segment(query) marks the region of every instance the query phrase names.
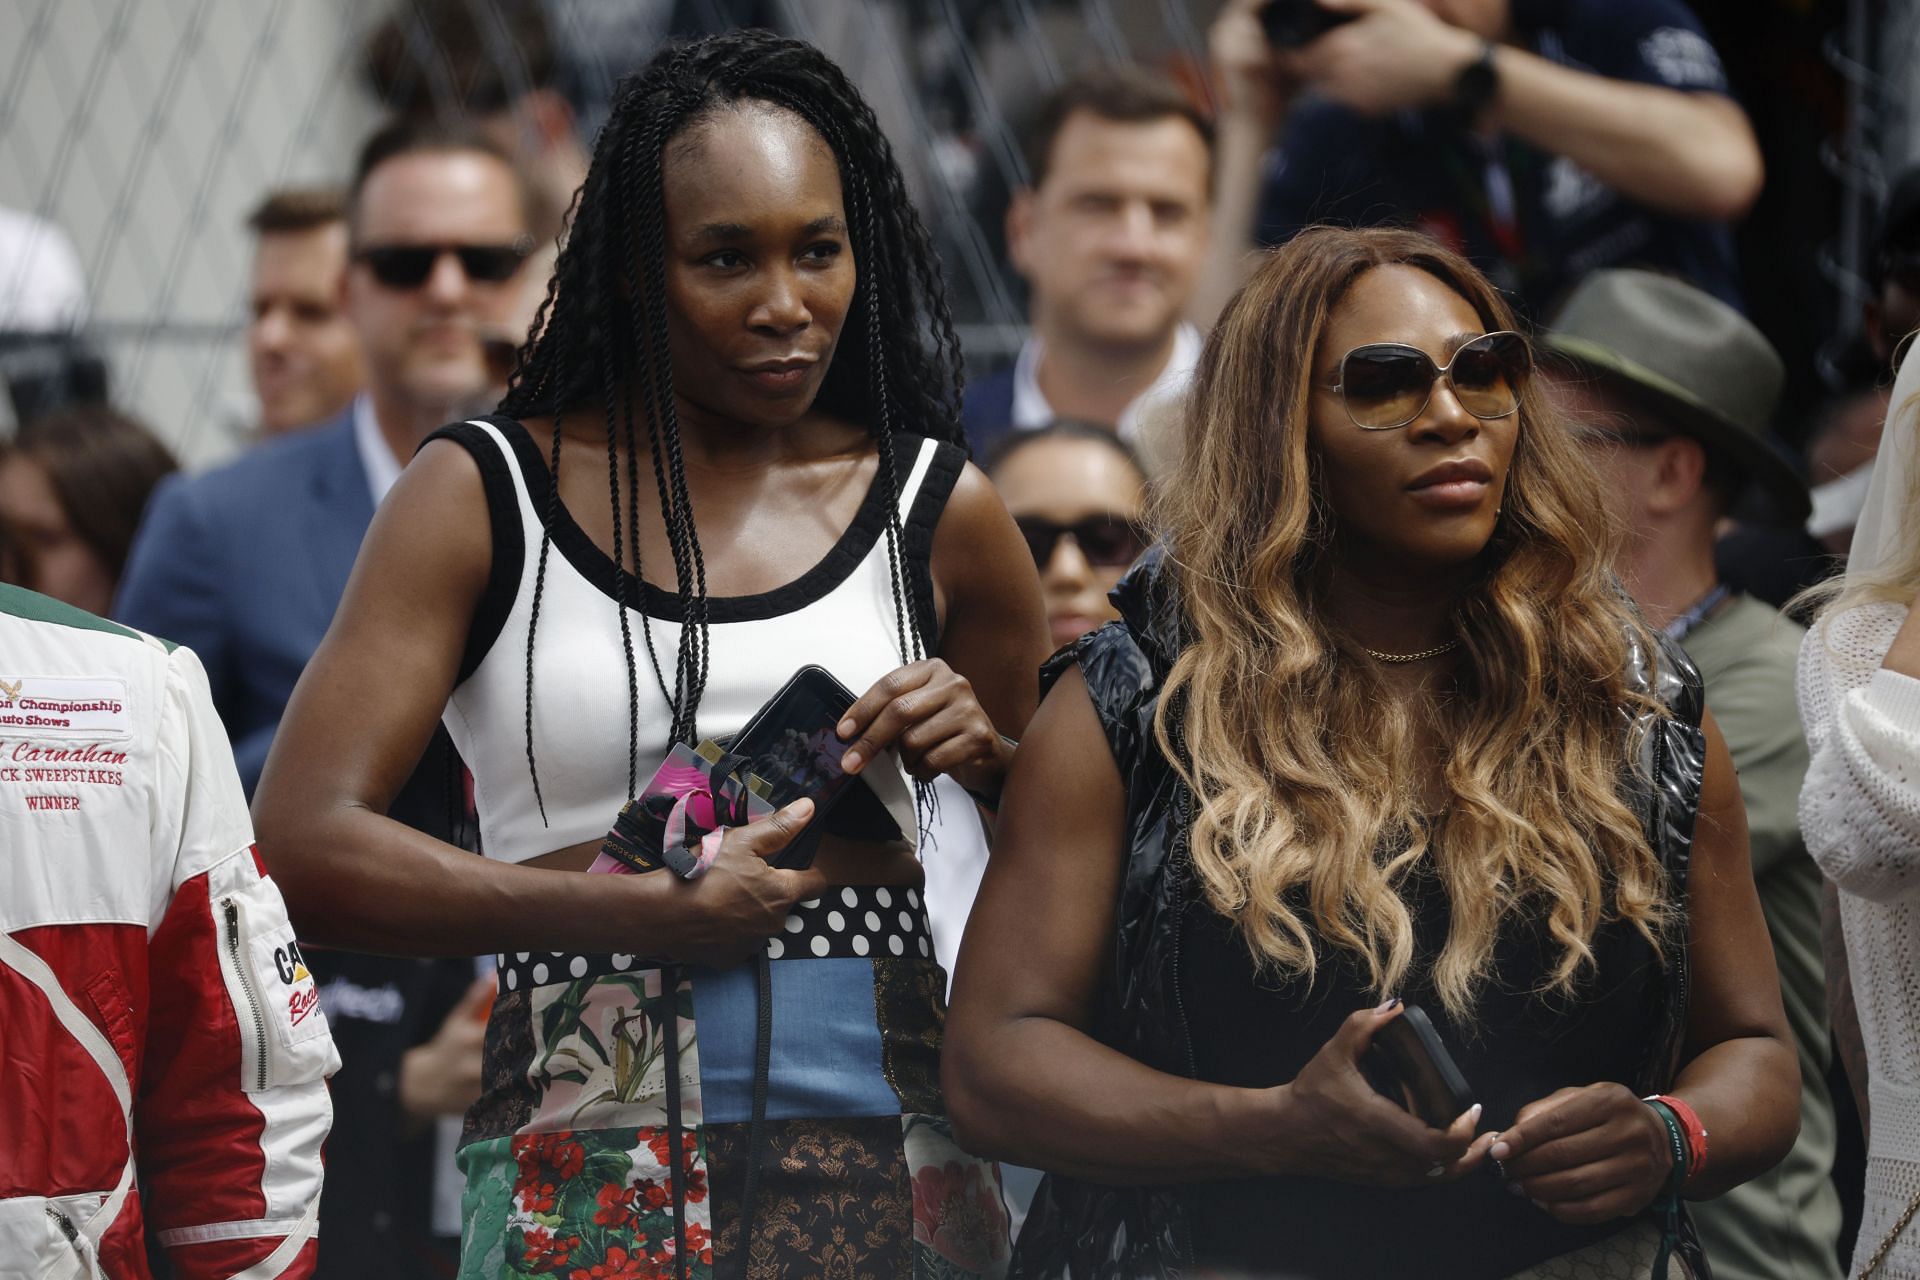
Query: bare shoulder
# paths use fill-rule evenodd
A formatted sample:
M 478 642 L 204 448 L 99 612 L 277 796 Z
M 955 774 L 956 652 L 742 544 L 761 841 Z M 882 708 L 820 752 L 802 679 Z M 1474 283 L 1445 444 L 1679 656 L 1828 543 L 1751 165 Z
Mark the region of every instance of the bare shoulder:
M 965 462 L 940 517 L 934 544 L 936 555 L 945 547 L 964 549 L 985 540 L 1002 540 L 1011 534 L 1014 525 L 994 485 L 973 462 Z
M 1037 572 L 1022 536 L 994 486 L 977 466 L 965 463 L 938 521 L 932 544 L 932 569 L 941 588 L 965 596 L 985 595 L 1012 616 L 1030 613 L 1038 650 L 1034 665 L 1047 651 Z M 1020 615 L 1018 625 L 1024 626 L 1029 620 Z
M 1701 726 L 1705 743 L 1705 758 L 1699 807 L 1702 815 L 1710 815 L 1723 821 L 1729 813 L 1739 813 L 1744 830 L 1744 806 L 1738 786 L 1738 776 L 1717 719 L 1710 709 L 1703 713 Z
M 491 528 L 486 492 L 479 464 L 466 448 L 452 440 L 440 439 L 428 442 L 407 465 L 378 510 L 363 547 L 361 561 L 366 572 L 392 570 L 409 579 L 437 581 L 445 588 L 481 590 L 491 564 Z

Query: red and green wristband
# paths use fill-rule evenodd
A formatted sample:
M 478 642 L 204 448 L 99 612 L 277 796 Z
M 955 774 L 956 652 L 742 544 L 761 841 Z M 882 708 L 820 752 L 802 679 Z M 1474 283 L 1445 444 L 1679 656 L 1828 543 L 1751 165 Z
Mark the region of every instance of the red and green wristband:
M 1677 1124 L 1684 1144 L 1683 1159 L 1678 1162 L 1684 1167 L 1686 1179 L 1696 1176 L 1706 1167 L 1708 1155 L 1708 1133 L 1695 1110 L 1683 1100 L 1672 1095 L 1655 1094 L 1641 1100 L 1663 1112 L 1663 1120 L 1669 1113 Z

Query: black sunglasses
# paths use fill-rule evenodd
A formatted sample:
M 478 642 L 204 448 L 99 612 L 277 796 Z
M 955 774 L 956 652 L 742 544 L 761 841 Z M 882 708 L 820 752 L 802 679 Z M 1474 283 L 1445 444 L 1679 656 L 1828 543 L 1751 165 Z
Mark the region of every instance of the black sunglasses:
M 441 256 L 450 253 L 456 256 L 466 277 L 472 282 L 493 284 L 504 283 L 516 273 L 532 249 L 532 238 L 524 236 L 509 244 L 415 244 L 366 246 L 357 251 L 354 258 L 366 265 L 380 283 L 392 288 L 416 289 L 428 279 Z
M 1015 522 L 1026 542 L 1037 566 L 1043 571 L 1051 561 L 1058 541 L 1063 535 L 1070 536 L 1090 565 L 1101 568 L 1126 567 L 1139 557 L 1146 547 L 1145 531 L 1138 522 L 1119 515 L 1099 513 L 1072 524 L 1061 524 L 1036 516 L 1016 516 Z
M 1405 426 L 1418 418 L 1428 405 L 1435 382 L 1444 377 L 1462 408 L 1479 419 L 1498 419 L 1516 411 L 1519 394 L 1534 366 L 1529 345 L 1521 334 L 1509 331 L 1487 333 L 1460 346 L 1446 366 L 1439 366 L 1421 349 L 1398 343 L 1367 344 L 1348 351 L 1339 362 L 1339 382 L 1326 389 L 1340 393 L 1349 420 L 1364 430 L 1387 430 Z

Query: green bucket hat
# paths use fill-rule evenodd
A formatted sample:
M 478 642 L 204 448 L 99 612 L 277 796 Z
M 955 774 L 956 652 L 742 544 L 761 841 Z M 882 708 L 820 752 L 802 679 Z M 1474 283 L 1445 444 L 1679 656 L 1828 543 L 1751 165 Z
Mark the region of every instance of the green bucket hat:
M 1733 307 L 1685 282 L 1649 271 L 1623 268 L 1598 271 L 1587 276 L 1571 293 L 1540 340 L 1544 349 L 1654 408 L 1663 420 L 1731 461 L 1772 496 L 1787 518 L 1800 523 L 1810 511 L 1807 485 L 1771 440 L 1769 427 L 1785 379 L 1784 363 L 1763 334 Z

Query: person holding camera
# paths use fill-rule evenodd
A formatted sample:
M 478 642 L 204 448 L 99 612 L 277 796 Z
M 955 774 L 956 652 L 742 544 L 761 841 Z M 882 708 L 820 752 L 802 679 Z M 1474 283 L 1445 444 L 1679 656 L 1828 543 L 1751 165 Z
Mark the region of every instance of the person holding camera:
M 1251 247 L 1278 243 L 1312 222 L 1408 225 L 1427 232 L 1471 259 L 1532 316 L 1544 315 L 1569 285 L 1599 267 L 1637 265 L 1672 273 L 1737 306 L 1739 301 L 1729 223 L 1743 214 L 1760 192 L 1764 168 L 1751 126 L 1730 93 L 1719 55 L 1681 0 L 1229 0 L 1209 33 L 1220 91 L 1214 245 L 1193 318 L 1205 325 L 1249 273 Z
M 1013 1275 L 1142 1277 L 1215 1270 L 1315 1280 L 1356 1277 L 1664 1277 L 1663 1255 L 1698 1261 L 1678 1198 L 1713 1197 L 1779 1161 L 1797 1132 L 1798 1073 L 1749 862 L 1744 812 L 1727 750 L 1684 653 L 1648 628 L 1615 585 L 1593 475 L 1530 381 L 1531 352 L 1499 294 L 1463 259 L 1415 232 L 1318 228 L 1274 252 L 1220 320 L 1202 354 L 1189 415 L 1197 428 L 1158 502 L 1160 543 L 1116 590 L 1122 617 L 1058 657 L 1005 789 L 994 850 L 959 959 L 943 1074 L 956 1135 L 966 1149 L 1050 1171 L 1016 1244 Z M 1419 1114 L 1369 1079 L 1369 1047 L 1429 1022 L 1458 1076 L 1433 1107 L 1421 1086 L 1443 1070 L 1400 1072 Z

